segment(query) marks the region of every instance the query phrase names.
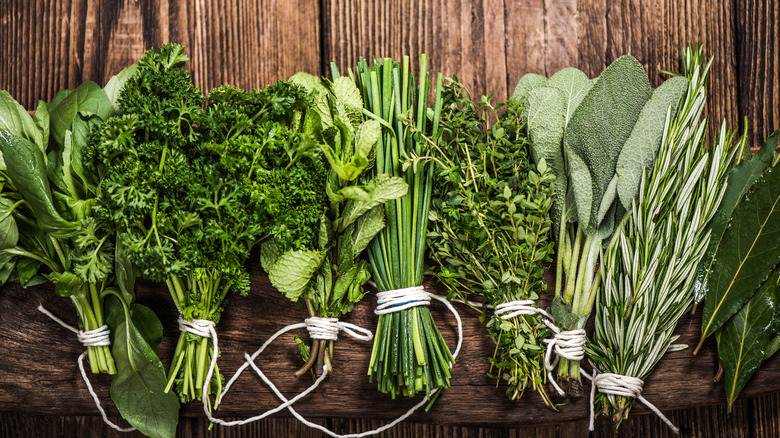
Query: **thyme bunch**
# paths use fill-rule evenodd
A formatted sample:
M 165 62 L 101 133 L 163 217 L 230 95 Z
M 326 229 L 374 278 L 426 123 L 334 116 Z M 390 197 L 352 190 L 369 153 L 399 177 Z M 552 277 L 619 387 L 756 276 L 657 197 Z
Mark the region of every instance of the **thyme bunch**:
M 543 341 L 549 332 L 538 315 L 521 315 L 506 319 L 496 316 L 491 309 L 500 304 L 518 300 L 536 300 L 548 288 L 542 276 L 552 259 L 553 245 L 550 239 L 553 176 L 543 159 L 537 166 L 531 163 L 520 109 L 516 108 L 499 118 L 498 110 L 506 105 L 492 106 L 490 97 L 483 97 L 475 104 L 457 79 L 442 89 L 443 108 L 440 120 L 442 136 L 439 142 L 436 172 L 434 177 L 428 241 L 429 255 L 436 263 L 429 270 L 449 290 L 449 298 L 467 302 L 475 297 L 482 300 L 481 319 L 486 322 L 489 337 L 496 343 L 489 374 L 498 384 L 503 380 L 507 385 L 506 394 L 512 400 L 520 398 L 528 387 L 538 392 L 546 404 L 552 404 L 543 387 L 544 376 L 543 359 L 545 349 Z M 514 100 L 507 105 L 518 106 Z

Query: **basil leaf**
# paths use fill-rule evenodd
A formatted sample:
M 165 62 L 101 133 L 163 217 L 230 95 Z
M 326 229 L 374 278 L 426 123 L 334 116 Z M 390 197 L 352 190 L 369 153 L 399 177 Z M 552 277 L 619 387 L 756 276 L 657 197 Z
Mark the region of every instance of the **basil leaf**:
M 719 360 L 724 370 L 725 386 L 729 413 L 738 395 L 765 357 L 765 351 L 770 338 L 770 330 L 777 305 L 776 285 L 780 276 L 777 271 L 736 314 L 724 325 L 720 334 L 717 338 Z
M 137 64 L 134 64 L 124 69 L 110 79 L 105 86 L 104 90 L 109 100 L 112 104 L 115 112 L 119 112 L 119 107 L 117 103 L 121 91 L 128 79 L 134 75 L 137 69 Z
M 777 243 L 780 239 L 780 168 L 770 168 L 759 177 L 734 209 L 713 261 L 709 278 L 704 286 L 706 295 L 702 325 L 702 340 L 715 332 L 745 304 L 769 276 L 772 268 L 780 263 L 780 247 Z
M 161 325 L 150 309 L 136 305 L 129 311 L 123 306 L 116 306 L 106 319 L 113 335 L 112 352 L 117 368 L 117 373 L 112 380 L 110 391 L 112 400 L 124 419 L 146 436 L 157 438 L 173 437 L 177 428 L 179 405 L 178 397 L 172 392 L 164 392 L 167 381 L 163 366 L 150 343 L 157 343 L 162 331 Z
M 47 177 L 45 160 L 42 152 L 31 142 L 5 131 L 0 130 L 0 145 L 11 181 L 17 190 L 29 205 L 39 226 L 43 231 L 51 234 L 55 237 L 60 237 L 73 230 L 74 225 L 62 218 L 54 206 L 49 182 Z
M 93 81 L 86 81 L 70 93 L 59 99 L 55 98 L 49 106 L 51 129 L 51 134 L 57 144 L 63 145 L 66 131 L 72 129 L 72 125 L 74 120 L 78 114 L 96 115 L 105 120 L 114 113 L 114 107 L 105 91 Z
M 78 293 L 79 293 L 84 285 L 84 282 L 76 275 L 70 271 L 66 271 L 59 276 L 59 279 L 55 283 L 55 292 L 62 297 L 69 297 Z

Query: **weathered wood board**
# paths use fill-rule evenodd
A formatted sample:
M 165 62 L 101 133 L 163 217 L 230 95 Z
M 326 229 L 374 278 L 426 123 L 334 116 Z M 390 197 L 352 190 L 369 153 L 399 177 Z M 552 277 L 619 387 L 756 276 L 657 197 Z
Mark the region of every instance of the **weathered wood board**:
M 0 409 L 58 415 L 81 415 L 95 412 L 95 408 L 75 365 L 82 348 L 73 335 L 36 310 L 39 303 L 68 321 L 75 323 L 75 313 L 68 299 L 57 297 L 49 287 L 40 286 L 24 290 L 16 286 L 6 286 L 0 293 L 0 344 L 4 346 L 4 353 L 0 358 Z M 430 412 L 414 414 L 412 421 L 459 425 L 516 427 L 587 419 L 589 412 L 587 399 L 565 400 L 558 413 L 542 405 L 537 394 L 529 392 L 519 401 L 508 401 L 501 387 L 486 375 L 493 346 L 477 317 L 464 306 L 460 306 L 464 335 L 463 348 L 453 371 L 452 387 L 443 393 Z M 420 399 L 392 399 L 376 390 L 375 385 L 368 382 L 366 372 L 372 344 L 341 335 L 336 347 L 336 370 L 318 390 L 296 404 L 296 409 L 306 417 L 392 419 L 402 414 Z M 256 263 L 252 263 L 252 293 L 246 297 L 232 296 L 218 328 L 221 354 L 218 365 L 228 379 L 243 362 L 244 352 L 252 353 L 274 332 L 288 324 L 300 322 L 307 316 L 304 309 L 289 302 L 273 289 Z M 714 340 L 709 340 L 697 357 L 688 350 L 668 354 L 658 365 L 654 374 L 647 380 L 643 395 L 663 411 L 715 403 L 725 400 L 722 385 L 711 382 L 718 368 Z M 311 375 L 295 379 L 292 374 L 302 363 L 291 334 L 285 334 L 256 361 L 288 398 L 293 396 L 312 383 Z M 217 412 L 221 417 L 249 417 L 276 406 L 279 402 L 257 376 L 247 372 L 230 392 Z M 164 324 L 164 340 L 160 348 L 160 357 L 168 365 L 177 336 L 176 313 L 164 288 L 145 282 L 139 285 L 139 301 L 155 310 Z M 743 397 L 780 390 L 780 359 L 775 358 L 768 361 L 743 392 Z M 368 295 L 345 321 L 374 330 L 376 321 L 373 295 Z M 432 309 L 445 338 L 455 346 L 456 321 L 442 306 L 434 304 Z M 687 316 L 680 323 L 681 342 L 695 344 L 699 330 L 698 318 Z M 115 413 L 108 396 L 109 376 L 95 376 L 92 381 L 110 413 Z M 191 402 L 183 410 L 183 416 L 202 416 L 202 406 Z M 647 408 L 638 405 L 634 410 L 642 413 Z M 305 329 L 299 336 L 306 337 Z M 66 393 L 68 402 L 62 402 Z

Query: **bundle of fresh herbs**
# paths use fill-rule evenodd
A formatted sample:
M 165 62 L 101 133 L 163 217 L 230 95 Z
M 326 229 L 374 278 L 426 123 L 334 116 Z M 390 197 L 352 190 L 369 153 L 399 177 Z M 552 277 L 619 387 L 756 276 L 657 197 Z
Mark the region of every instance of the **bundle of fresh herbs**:
M 449 289 L 449 296 L 467 303 L 476 296 L 481 299 L 482 318 L 488 318 L 487 329 L 496 346 L 491 362 L 491 377 L 507 382 L 506 395 L 513 400 L 519 398 L 528 387 L 538 392 L 547 405 L 552 405 L 544 388 L 544 340 L 550 332 L 538 315 L 521 314 L 505 319 L 490 310 L 502 304 L 525 300 L 535 301 L 548 288 L 542 276 L 552 259 L 553 245 L 548 239 L 551 223 L 548 213 L 553 202 L 552 185 L 554 179 L 543 158 L 537 165 L 531 164 L 521 111 L 514 99 L 508 104 L 514 107 L 501 118 L 498 112 L 504 105 L 494 107 L 486 96 L 478 104 L 472 101 L 461 84 L 453 82 L 443 87 L 442 108 L 439 124 L 442 135 L 438 143 L 431 143 L 437 152 L 427 244 L 430 256 L 436 262 L 430 271 Z
M 641 385 L 664 354 L 680 347 L 673 344 L 677 337 L 673 333 L 679 319 L 692 305 L 696 270 L 710 241 L 710 223 L 726 191 L 726 178 L 731 157 L 728 151 L 734 135 L 722 128 L 715 144 L 709 150 L 705 142 L 707 119 L 700 120 L 706 101 L 706 86 L 711 60 L 704 65 L 703 48 L 688 47 L 682 51 L 682 79 L 690 83 L 677 112 L 667 110 L 660 150 L 651 171 L 646 172 L 639 187 L 639 195 L 630 212 L 619 225 L 615 237 L 604 254 L 595 323 L 595 333 L 586 348 L 594 371 L 594 387 L 601 390 L 596 400 L 602 413 L 611 414 L 618 423 L 626 418 L 632 405 L 641 394 Z M 602 388 L 600 378 L 617 375 L 625 381 L 636 382 L 640 387 L 622 391 Z
M 174 387 L 183 403 L 199 397 L 204 392 L 218 396 L 222 388 L 222 377 L 217 367 L 210 381 L 205 381 L 212 358 L 216 354 L 210 340 L 223 309 L 226 295 L 231 291 L 249 292 L 249 277 L 244 265 L 251 249 L 270 228 L 269 220 L 275 213 L 264 208 L 263 202 L 279 193 L 268 193 L 262 168 L 283 164 L 306 175 L 296 175 L 300 179 L 317 181 L 317 166 L 305 160 L 293 159 L 298 143 L 287 129 L 298 108 L 305 106 L 307 94 L 295 86 L 284 84 L 252 94 L 228 87 L 217 89 L 210 94 L 207 108 L 203 108 L 204 99 L 182 67 L 187 60 L 180 45 L 168 44 L 157 52 L 149 51 L 139 62 L 137 70 L 120 91 L 118 103 L 123 115 L 107 120 L 90 138 L 90 156 L 99 168 L 102 193 L 96 203 L 106 227 L 115 231 L 128 256 L 144 278 L 166 284 L 180 315 L 179 325 L 182 330 L 168 375 L 166 392 Z M 293 241 L 307 238 L 305 231 L 298 237 L 297 222 L 291 232 L 287 223 L 279 222 L 276 232 Z
M 408 194 L 385 204 L 385 220 L 387 225 L 369 244 L 369 258 L 379 292 L 392 291 L 422 286 L 424 253 L 432 184 L 433 162 L 401 163 L 409 157 L 429 155 L 430 147 L 422 135 L 438 138 L 442 80 L 441 74 L 437 75 L 434 108 L 427 107 L 431 78 L 426 66 L 427 57 L 422 54 L 417 85 L 407 57 L 400 63 L 387 59 L 370 64 L 362 58 L 355 71 L 355 78 L 363 98 L 367 114 L 380 122 L 384 128 L 376 149 L 375 178 L 402 178 L 408 185 Z M 396 310 L 379 316 L 368 373 L 371 381 L 376 381 L 381 392 L 411 396 L 423 390 L 428 394 L 437 389 L 449 387 L 453 358 L 436 325 L 428 307 L 405 303 Z
M 2 207 L 2 280 L 15 279 L 25 287 L 48 280 L 54 283 L 57 295 L 71 298 L 79 316 L 79 328 L 84 332 L 98 333 L 105 324 L 110 329 L 111 345 L 87 346 L 87 354 L 92 372 L 112 373 L 111 397 L 122 416 L 142 433 L 154 437 L 174 436 L 178 419 L 179 402 L 175 396 L 164 394 L 166 378 L 163 367 L 155 352 L 162 336 L 162 325 L 151 310 L 135 302 L 135 271 L 121 242 L 115 240 L 115 234 L 101 225 L 100 210 L 95 204 L 101 194 L 100 177 L 86 157 L 90 133 L 118 111 L 115 100 L 119 90 L 133 71 L 131 67 L 110 80 L 104 89 L 92 82 L 86 82 L 74 90 L 61 91 L 48 106 L 41 101 L 33 119 L 5 92 L 0 92 L 0 148 L 4 155 L 3 190 L 0 196 Z
M 610 241 L 616 226 L 631 207 L 644 171 L 651 165 L 660 144 L 666 114 L 670 107 L 672 116 L 676 113 L 679 101 L 687 86 L 685 78 L 672 78 L 653 91 L 641 64 L 629 55 L 616 59 L 597 79 L 591 80 L 582 72 L 573 68 L 563 69 L 548 79 L 534 74 L 525 75 L 519 82 L 513 96 L 521 102 L 532 156 L 536 162 L 544 158 L 555 176 L 555 190 L 552 210 L 553 230 L 557 237 L 556 294 L 550 309 L 556 325 L 565 331 L 581 333 L 595 301 L 595 284 L 602 247 Z M 579 361 L 563 357 L 560 362 L 558 375 L 568 395 L 579 396 L 581 392 Z
M 333 81 L 321 82 L 318 78 L 298 73 L 290 81 L 306 87 L 314 94 L 314 104 L 302 113 L 302 134 L 316 153 L 316 159 L 327 160 L 327 167 L 320 163 L 322 179 L 312 182 L 312 193 L 317 193 L 316 202 L 298 201 L 299 206 L 310 210 L 316 226 L 311 239 L 292 246 L 275 235 L 261 245 L 261 262 L 273 285 L 288 298 L 295 302 L 302 299 L 311 317 L 338 318 L 348 313 L 365 294 L 363 286 L 370 278 L 368 263 L 359 257 L 373 238 L 385 225 L 384 202 L 407 194 L 407 185 L 401 178 L 384 175 L 367 178 L 363 172 L 373 164 L 376 154 L 376 146 L 381 134 L 380 123 L 363 116 L 363 100 L 353 79 L 334 74 Z M 333 360 L 333 340 L 313 339 L 310 347 L 295 337 L 306 363 L 296 374 L 300 375 L 315 366 L 315 371 L 320 372 L 325 365 L 331 371 Z M 284 186 L 281 180 L 276 186 Z
M 762 362 L 776 353 L 780 347 L 780 312 L 778 307 L 780 275 L 780 170 L 777 165 L 780 160 L 780 155 L 776 153 L 780 131 L 775 131 L 752 158 L 744 137 L 736 154 L 735 164 L 728 177 L 728 184 L 721 204 L 711 224 L 712 236 L 705 255 L 700 264 L 695 285 L 698 300 L 704 299 L 702 337 L 694 355 L 708 336 L 716 332 L 720 366 L 725 385 L 729 412 L 741 390 Z

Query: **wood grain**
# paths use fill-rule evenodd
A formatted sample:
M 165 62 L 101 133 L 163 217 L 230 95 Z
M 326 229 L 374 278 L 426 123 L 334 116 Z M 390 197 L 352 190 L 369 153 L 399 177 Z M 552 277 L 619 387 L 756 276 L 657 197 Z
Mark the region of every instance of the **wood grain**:
M 751 127 L 751 145 L 758 146 L 775 130 L 780 128 L 780 3 L 776 1 L 755 0 L 737 1 L 737 41 L 739 49 L 737 61 L 739 76 L 738 90 L 740 115 L 747 116 Z
M 4 353 L 0 358 L 0 372 L 3 382 L 0 392 L 0 411 L 35 412 L 50 415 L 82 415 L 95 413 L 95 408 L 78 373 L 75 362 L 82 349 L 71 334 L 36 311 L 37 303 L 44 303 L 49 310 L 71 322 L 76 318 L 68 300 L 57 297 L 50 287 L 40 286 L 25 290 L 10 284 L 0 293 L 0 344 L 4 345 Z M 535 393 L 528 393 L 519 402 L 510 402 L 486 375 L 492 346 L 476 316 L 462 308 L 464 344 L 453 373 L 452 385 L 427 414 L 419 413 L 412 416 L 412 421 L 442 424 L 491 427 L 515 427 L 585 420 L 589 413 L 587 399 L 559 401 L 567 403 L 557 412 L 543 406 Z M 367 381 L 366 372 L 371 345 L 343 335 L 336 347 L 336 370 L 317 391 L 296 404 L 296 409 L 305 416 L 316 418 L 368 418 L 385 421 L 399 416 L 417 401 L 406 399 L 393 400 Z M 232 296 L 218 328 L 221 349 L 220 368 L 227 378 L 242 364 L 244 352 L 252 352 L 273 333 L 285 325 L 299 322 L 306 317 L 304 310 L 289 302 L 271 287 L 265 275 L 252 262 L 252 294 L 246 297 Z M 709 340 L 696 358 L 687 350 L 669 354 L 657 365 L 656 372 L 646 381 L 644 396 L 662 410 L 705 405 L 724 401 L 723 385 L 711 383 L 717 367 L 714 341 Z M 311 384 L 311 377 L 293 378 L 291 373 L 302 363 L 289 333 L 267 349 L 257 362 L 288 398 Z M 249 417 L 279 404 L 270 390 L 264 387 L 257 376 L 245 373 L 217 411 L 219 417 Z M 175 343 L 177 314 L 163 288 L 143 281 L 138 288 L 139 301 L 157 311 L 165 329 L 160 354 L 166 366 Z M 780 390 L 780 357 L 768 361 L 743 391 L 744 397 Z M 376 319 L 372 312 L 373 296 L 369 296 L 344 320 L 374 330 Z M 455 320 L 442 308 L 435 305 L 432 309 L 445 338 L 453 346 L 455 341 Z M 698 335 L 700 322 L 695 318 L 685 317 L 679 327 L 682 342 L 693 343 Z M 92 381 L 110 413 L 117 414 L 108 397 L 109 376 L 93 376 Z M 184 417 L 202 417 L 199 403 L 190 403 L 181 410 Z M 639 404 L 633 411 L 639 413 L 648 411 Z M 68 394 L 68 403 L 61 403 L 63 394 Z
M 86 79 L 104 84 L 109 78 L 134 62 L 148 49 L 172 41 L 185 45 L 192 61 L 189 65 L 195 84 L 206 91 L 225 83 L 249 89 L 265 86 L 300 71 L 318 73 L 320 68 L 319 45 L 319 2 L 315 0 L 296 0 L 284 2 L 270 0 L 242 0 L 227 3 L 215 0 L 166 0 L 157 2 L 130 0 L 103 2 L 92 0 L 0 0 L 0 49 L 8 61 L 0 63 L 0 89 L 8 90 L 27 109 L 34 109 L 38 100 L 50 101 L 58 90 L 75 87 Z

